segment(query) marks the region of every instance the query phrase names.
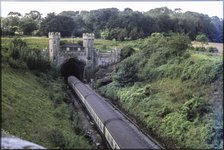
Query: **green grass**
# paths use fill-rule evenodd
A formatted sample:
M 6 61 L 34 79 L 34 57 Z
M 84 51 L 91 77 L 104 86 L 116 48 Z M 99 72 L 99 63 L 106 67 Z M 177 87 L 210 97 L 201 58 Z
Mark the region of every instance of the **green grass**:
M 194 82 L 190 81 L 182 81 L 179 79 L 174 79 L 165 78 L 149 83 L 136 83 L 135 85 L 123 88 L 117 88 L 117 89 L 110 85 L 100 88 L 101 93 L 102 93 L 111 99 L 117 99 L 123 108 L 131 114 L 135 116 L 145 123 L 145 127 L 161 138 L 164 143 L 166 143 L 167 148 L 198 148 L 202 149 L 209 148 L 214 148 L 215 142 L 215 136 L 213 131 L 215 128 L 215 120 L 213 120 L 213 115 L 211 109 L 212 102 L 209 102 L 213 90 L 211 86 L 207 85 L 200 86 Z M 195 110 L 190 106 L 186 107 L 191 111 L 185 111 L 185 106 L 189 101 L 193 101 L 192 103 L 196 106 Z M 198 105 L 198 99 L 200 96 L 202 104 Z M 208 144 L 208 141 L 212 143 Z M 210 112 L 205 112 L 208 110 Z
M 114 71 L 113 82 L 105 86 L 98 88 L 99 92 L 113 101 L 117 101 L 120 106 L 129 113 L 139 119 L 147 129 L 159 137 L 161 141 L 165 143 L 166 148 L 204 149 L 223 148 L 223 139 L 219 137 L 224 128 L 219 125 L 223 123 L 221 118 L 215 119 L 216 109 L 214 104 L 218 101 L 214 94 L 215 89 L 223 90 L 214 83 L 218 82 L 223 85 L 222 78 L 223 80 L 223 58 L 222 56 L 205 53 L 194 53 L 194 51 L 182 51 L 181 56 L 175 56 L 174 54 L 168 55 L 175 50 L 179 53 L 181 45 L 179 38 L 175 39 L 172 47 L 165 43 L 162 37 L 155 39 L 151 38 L 152 42 L 146 43 L 142 50 L 121 62 L 116 70 Z M 222 112 L 219 112 L 222 119 L 223 114 Z M 134 81 L 129 79 L 135 76 Z M 129 82 L 125 83 L 124 84 L 124 80 Z M 170 43 L 169 39 L 166 43 Z M 134 70 L 134 72 L 132 68 L 138 68 Z
M 217 61 L 222 61 L 223 59 L 223 57 L 218 55 L 207 54 L 199 53 L 194 53 L 191 55 L 192 59 L 197 60 L 205 60 L 219 62 Z
M 161 59 L 163 53 L 159 51 L 157 53 L 147 56 L 137 55 L 134 64 L 138 65 L 138 71 L 135 72 L 141 80 L 131 85 L 120 87 L 114 82 L 99 89 L 100 92 L 113 100 L 118 100 L 121 105 L 125 110 L 139 118 L 144 124 L 148 128 L 163 139 L 169 148 L 223 148 L 217 141 L 217 131 L 224 128 L 215 125 L 213 109 L 214 100 L 214 81 L 223 74 L 222 65 L 223 56 L 191 51 L 189 57 L 182 57 L 165 59 Z M 3 102 L 2 104 L 3 116 L 3 129 L 11 133 L 50 148 L 55 147 L 55 143 L 60 143 L 53 137 L 59 137 L 59 141 L 63 141 L 69 147 L 85 148 L 89 146 L 82 136 L 73 135 L 72 125 L 79 126 L 77 120 L 73 121 L 73 125 L 67 121 L 69 114 L 67 107 L 59 101 L 63 98 L 57 88 L 60 82 L 52 81 L 48 87 L 47 78 L 43 79 L 34 75 L 26 69 L 22 70 L 14 70 L 3 64 L 2 89 Z M 129 46 L 140 52 L 140 47 L 144 40 L 126 41 L 123 42 L 95 39 L 94 43 L 94 47 L 103 51 L 112 50 L 114 47 L 121 48 L 125 46 Z M 23 37 L 29 47 L 44 48 L 48 45 L 48 38 L 37 38 Z M 3 45 L 9 43 L 9 38 L 3 38 Z M 82 38 L 75 38 L 74 42 L 82 41 Z M 150 57 L 145 60 L 146 64 L 142 63 L 145 57 Z M 146 47 L 150 49 L 154 42 Z M 48 92 L 50 87 L 55 92 Z M 69 38 L 65 38 L 61 40 L 72 40 Z M 155 67 L 152 63 L 159 64 Z
M 4 65 L 2 72 L 2 129 L 10 133 L 11 134 L 44 146 L 48 148 L 93 148 L 82 135 L 77 135 L 74 130 L 71 120 L 69 120 L 70 114 L 69 108 L 67 104 L 61 103 L 56 108 L 52 100 L 50 100 L 50 89 L 54 88 L 45 86 L 39 82 L 41 78 L 36 76 L 28 70 L 16 70 Z M 60 82 L 51 80 L 51 85 L 55 84 L 60 85 Z M 56 90 L 60 93 L 62 89 L 58 86 Z
M 94 47 L 99 50 L 103 52 L 114 50 L 115 47 L 120 49 L 126 46 L 129 46 L 134 48 L 137 50 L 139 50 L 139 45 L 141 42 L 141 40 L 129 41 L 119 42 L 121 41 L 115 41 L 99 39 L 95 39 L 94 42 Z M 47 48 L 48 50 L 48 38 L 46 37 L 22 37 L 22 39 L 30 46 L 28 47 L 34 48 L 43 49 Z M 61 38 L 61 40 L 65 40 L 69 42 L 70 43 L 77 43 L 78 41 L 82 41 L 82 38 Z M 3 46 L 9 44 L 12 38 L 8 37 L 4 37 L 3 36 L 2 41 Z
M 44 37 L 23 37 L 20 39 L 23 39 L 27 44 L 27 46 L 28 44 L 30 48 L 35 48 L 42 49 L 40 50 L 47 48 L 48 50 L 48 38 Z M 3 46 L 7 46 L 11 43 L 9 42 L 14 38 L 8 37 L 3 37 L 2 40 L 2 44 Z

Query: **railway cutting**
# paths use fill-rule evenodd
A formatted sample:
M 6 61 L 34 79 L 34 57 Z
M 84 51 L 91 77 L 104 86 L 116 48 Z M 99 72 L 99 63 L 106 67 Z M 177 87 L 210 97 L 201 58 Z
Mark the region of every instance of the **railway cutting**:
M 93 90 L 73 76 L 69 76 L 68 79 L 68 83 L 71 88 L 74 92 L 79 98 L 82 103 L 85 107 L 88 113 L 94 121 L 98 129 L 108 144 L 112 149 L 128 149 L 132 148 L 137 149 L 163 149 L 163 147 L 155 140 L 147 135 L 145 135 L 142 131 L 138 129 L 138 127 L 128 120 L 127 117 L 122 114 L 118 109 L 113 107 L 111 104 L 106 101 Z

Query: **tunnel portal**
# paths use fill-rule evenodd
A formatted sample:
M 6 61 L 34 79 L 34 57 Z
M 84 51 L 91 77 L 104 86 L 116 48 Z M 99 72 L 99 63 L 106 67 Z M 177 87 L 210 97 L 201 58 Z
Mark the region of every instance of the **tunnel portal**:
M 61 74 L 63 76 L 66 81 L 68 77 L 72 75 L 76 76 L 79 80 L 83 81 L 83 75 L 84 71 L 85 63 L 82 62 L 74 58 L 72 58 L 68 60 L 62 64 L 60 68 Z

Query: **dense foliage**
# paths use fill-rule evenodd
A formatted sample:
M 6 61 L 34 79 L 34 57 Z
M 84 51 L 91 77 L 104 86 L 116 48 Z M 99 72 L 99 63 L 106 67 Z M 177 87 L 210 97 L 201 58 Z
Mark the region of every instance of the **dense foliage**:
M 3 51 L 3 61 L 4 63 L 8 63 L 12 68 L 21 68 L 25 69 L 28 68 L 31 70 L 35 70 L 45 72 L 49 69 L 50 65 L 48 58 L 44 57 L 44 54 L 40 49 L 28 47 L 25 41 L 20 38 L 14 37 L 16 38 L 11 39 L 11 40 L 8 44 L 8 45 L 2 47 Z
M 158 33 L 154 33 L 139 45 L 139 51 L 123 60 L 118 66 L 113 75 L 113 82 L 105 86 L 100 87 L 99 92 L 119 104 L 125 110 L 143 122 L 144 126 L 150 131 L 161 138 L 168 148 L 184 148 L 191 149 L 197 148 L 201 149 L 212 148 L 223 148 L 223 144 L 222 134 L 223 128 L 221 124 L 223 123 L 222 117 L 223 115 L 222 109 L 216 109 L 220 106 L 214 105 L 219 101 L 213 93 L 218 90 L 222 91 L 223 67 L 222 57 L 206 52 L 197 52 L 191 46 L 189 37 L 183 34 L 173 34 L 165 35 Z M 219 82 L 219 86 L 215 85 Z M 215 118 L 216 114 L 220 114 Z
M 71 36 L 80 37 L 85 32 L 93 32 L 97 38 L 101 37 L 101 38 L 110 40 L 114 39 L 122 41 L 125 40 L 134 40 L 140 38 L 144 38 L 150 35 L 155 32 L 162 32 L 166 33 L 173 32 L 181 32 L 189 34 L 190 38 L 194 41 L 198 34 L 203 34 L 208 37 L 209 41 L 216 42 L 223 42 L 223 20 L 217 17 L 209 17 L 206 15 L 188 11 L 183 14 L 180 9 L 176 9 L 173 11 L 165 7 L 153 9 L 143 13 L 126 8 L 123 12 L 115 8 L 101 9 L 89 11 L 63 11 L 57 15 L 53 13 L 49 13 L 45 18 L 41 18 L 40 13 L 36 11 L 32 11 L 28 13 L 24 16 L 16 12 L 11 12 L 7 17 L 2 19 L 2 25 L 1 27 L 3 35 L 13 35 L 17 34 L 32 35 L 47 35 L 48 32 L 57 31 L 62 33 L 62 36 Z
M 84 136 L 85 134 L 82 127 L 78 112 L 73 107 L 72 102 L 68 96 L 65 83 L 60 79 L 58 71 L 50 67 L 49 62 L 42 51 L 35 46 L 32 46 L 22 39 L 17 37 L 9 39 L 4 39 L 2 46 L 2 51 L 1 55 L 2 61 L 2 116 L 1 122 L 2 130 L 12 135 L 41 145 L 47 148 L 54 149 L 94 148 Z

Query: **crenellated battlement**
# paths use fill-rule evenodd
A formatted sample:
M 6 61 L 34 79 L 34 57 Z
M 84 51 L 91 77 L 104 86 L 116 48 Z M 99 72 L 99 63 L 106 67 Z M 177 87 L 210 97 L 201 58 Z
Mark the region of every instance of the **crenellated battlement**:
M 49 38 L 56 37 L 60 38 L 61 36 L 60 32 L 49 32 L 48 35 Z
M 94 40 L 94 33 L 83 33 L 83 39 L 86 40 Z
M 105 66 L 115 63 L 120 61 L 120 49 L 116 49 L 116 48 L 110 52 L 103 53 L 99 52 L 98 53 L 94 47 L 94 33 L 83 33 L 83 46 L 77 46 L 77 44 L 68 44 L 60 45 L 60 42 L 61 36 L 60 32 L 50 32 L 48 33 L 49 41 L 49 59 L 53 66 L 60 66 L 64 61 L 69 59 L 71 58 L 75 58 L 83 62 L 87 65 L 92 65 L 92 67 Z

